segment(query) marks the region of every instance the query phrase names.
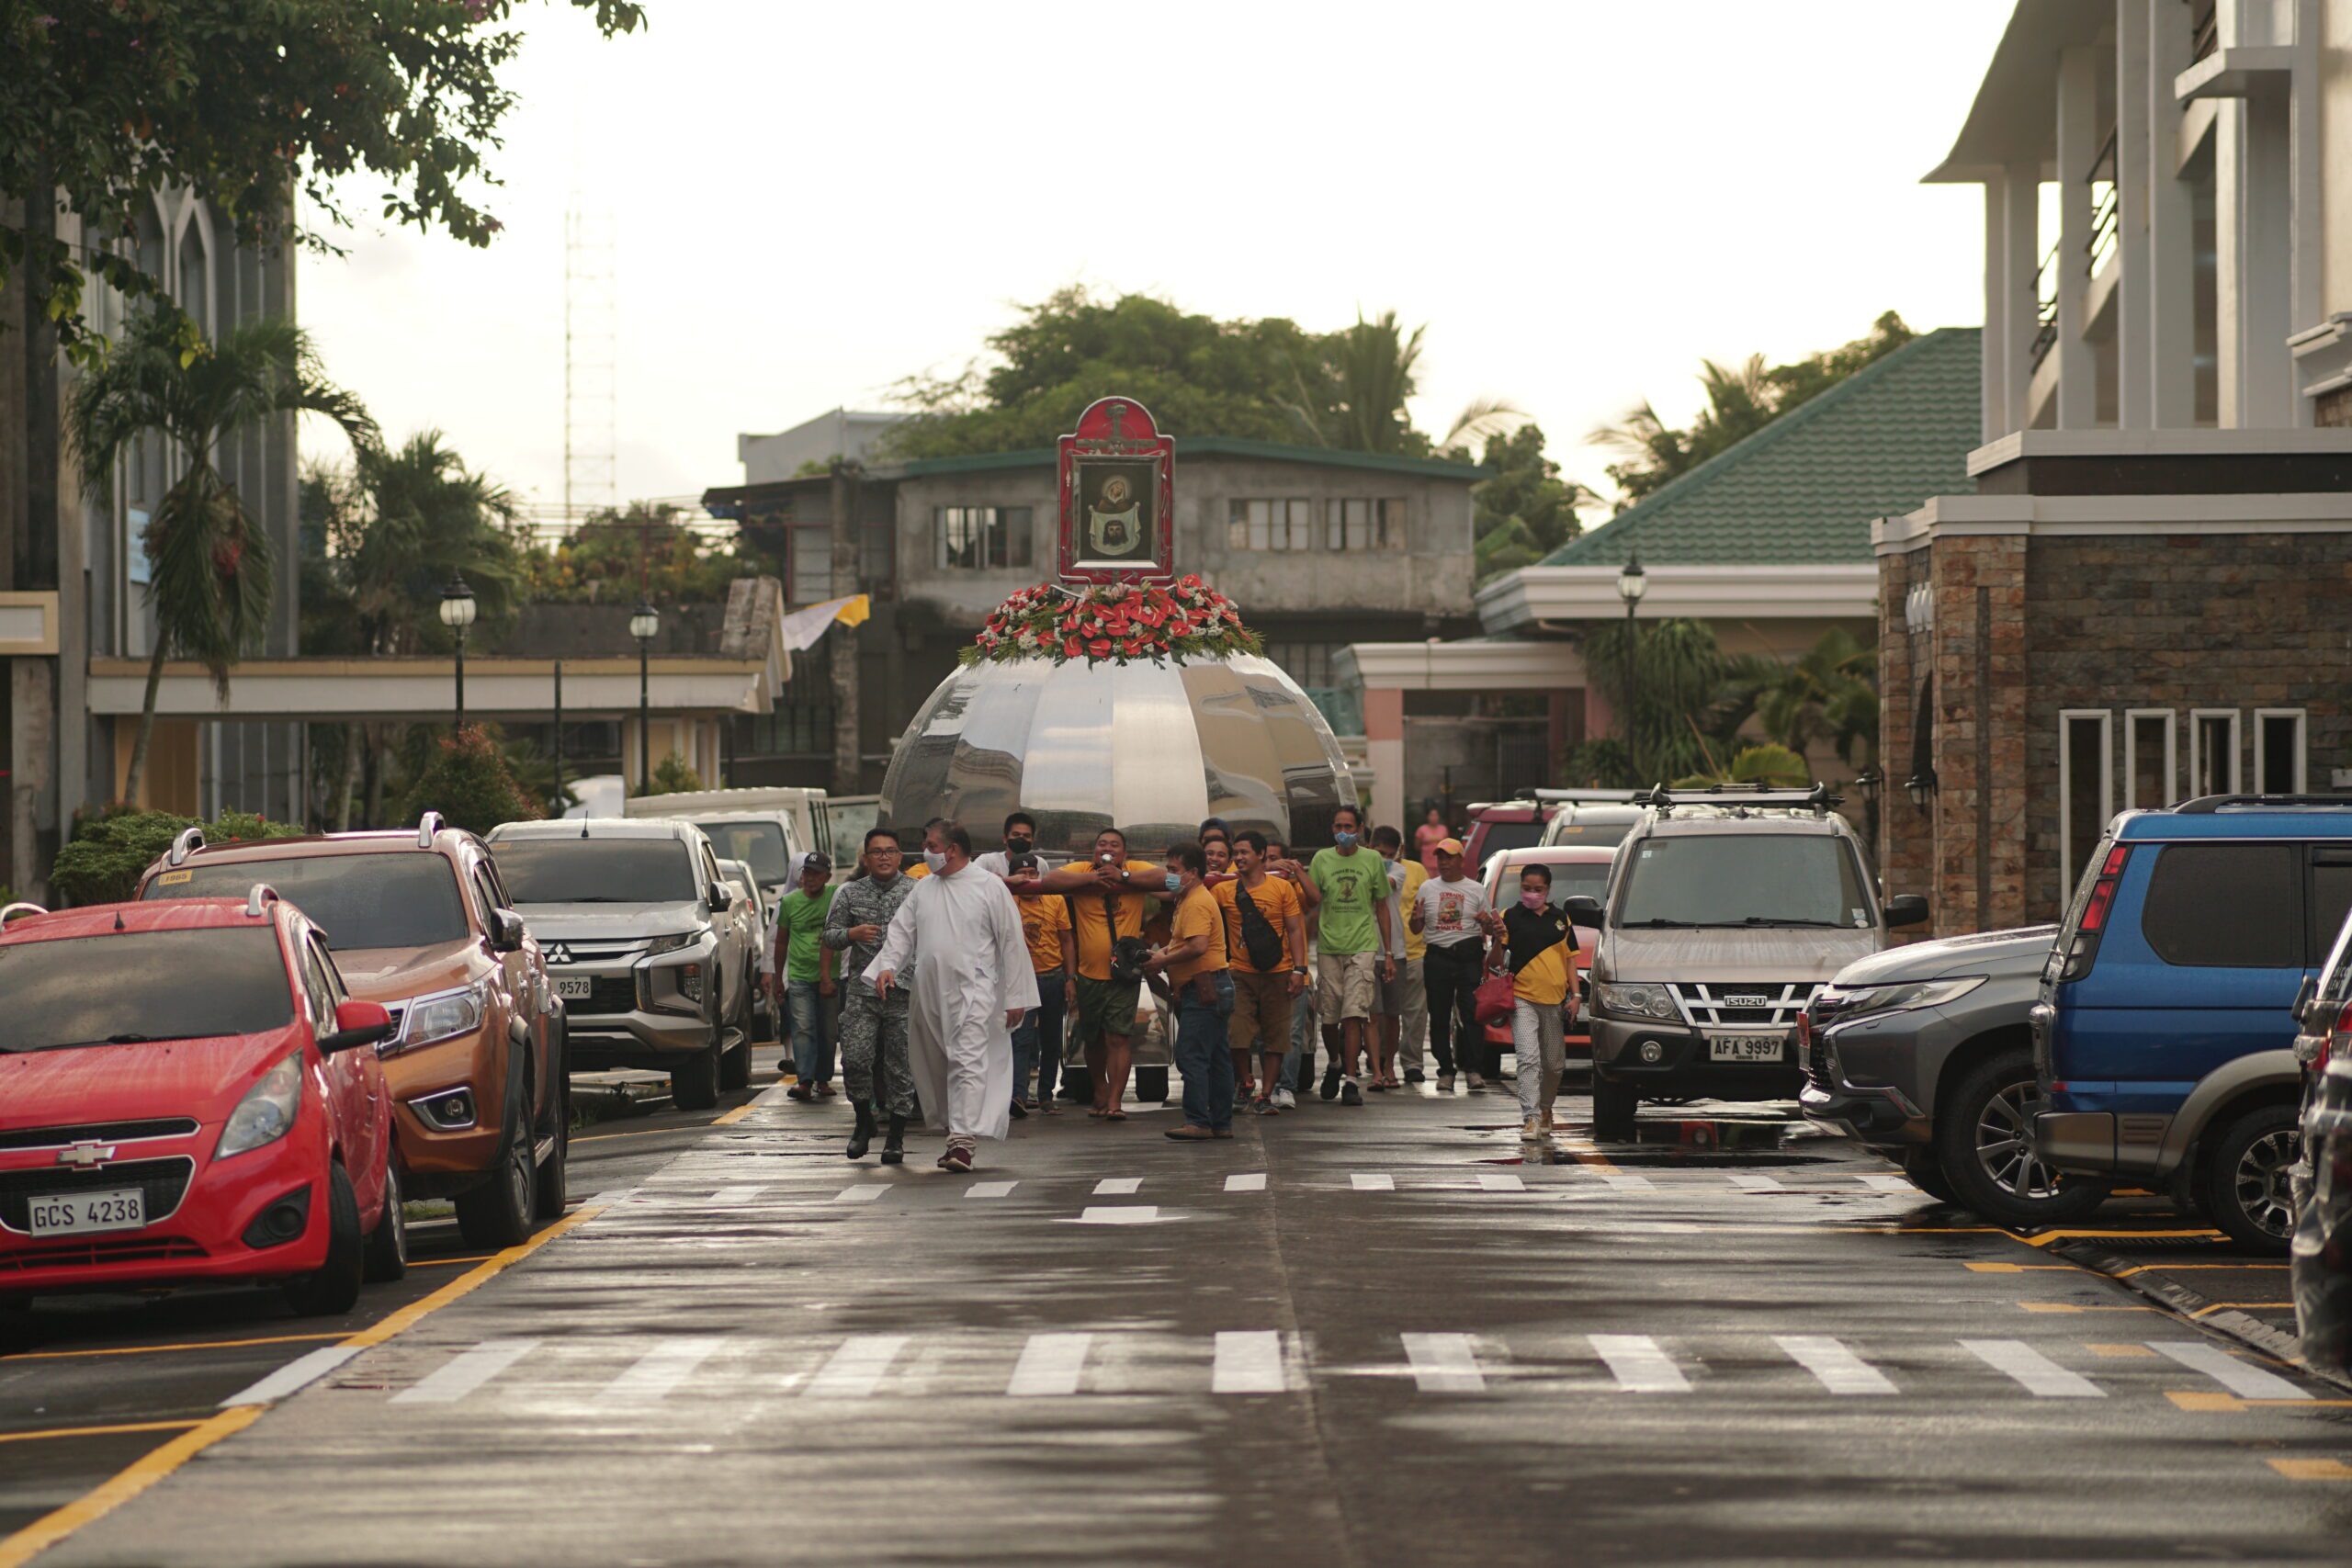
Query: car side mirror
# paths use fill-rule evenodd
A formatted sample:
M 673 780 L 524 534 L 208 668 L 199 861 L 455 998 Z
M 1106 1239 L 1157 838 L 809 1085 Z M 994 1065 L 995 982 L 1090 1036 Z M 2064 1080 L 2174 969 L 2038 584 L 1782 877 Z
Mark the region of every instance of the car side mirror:
M 723 884 L 714 884 L 709 889 L 707 901 L 710 909 L 715 913 L 724 912 L 731 907 L 733 900 L 732 890 Z
M 1914 894 L 1903 894 L 1888 899 L 1883 908 L 1884 923 L 1890 928 L 1905 927 L 1926 923 L 1931 917 L 1930 906 L 1924 896 Z
M 386 1009 L 379 1003 L 354 999 L 343 1002 L 336 1009 L 336 1030 L 320 1037 L 317 1043 L 322 1054 L 331 1055 L 362 1046 L 376 1044 L 391 1038 L 396 1030 Z
M 526 936 L 526 925 L 520 914 L 511 908 L 496 908 L 492 912 L 491 944 L 494 951 L 503 953 L 518 953 L 523 947 Z
M 1565 899 L 1562 907 L 1573 923 L 1595 929 L 1602 928 L 1606 922 L 1605 914 L 1599 900 L 1588 895 L 1574 895 Z

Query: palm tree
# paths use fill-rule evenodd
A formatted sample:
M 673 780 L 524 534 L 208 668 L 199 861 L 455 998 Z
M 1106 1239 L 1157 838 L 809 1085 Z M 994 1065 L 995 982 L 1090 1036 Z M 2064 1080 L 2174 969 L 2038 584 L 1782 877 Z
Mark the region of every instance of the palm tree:
M 267 535 L 254 524 L 241 498 L 214 465 L 221 443 L 283 413 L 317 412 L 333 419 L 363 451 L 375 441 L 375 425 L 356 398 L 323 379 L 310 336 L 288 320 L 270 319 L 238 325 L 209 345 L 192 336 L 176 309 L 156 308 L 134 317 L 120 342 L 74 386 L 65 426 L 88 493 L 110 496 L 116 469 L 140 439 L 152 433 L 172 444 L 186 468 L 162 497 L 142 537 L 151 574 L 143 592 L 158 624 L 124 794 L 135 800 L 141 785 L 164 664 L 173 652 L 202 661 L 225 700 L 232 666 L 263 634 L 273 595 L 273 566 Z

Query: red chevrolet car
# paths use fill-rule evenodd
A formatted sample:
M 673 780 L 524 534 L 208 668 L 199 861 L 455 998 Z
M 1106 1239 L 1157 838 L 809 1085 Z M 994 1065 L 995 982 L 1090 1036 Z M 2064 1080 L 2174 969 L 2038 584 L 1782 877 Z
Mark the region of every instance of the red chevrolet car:
M 0 931 L 0 1301 L 75 1291 L 252 1280 L 277 1281 L 298 1312 L 329 1314 L 349 1310 L 365 1279 L 393 1280 L 405 1271 L 406 1249 L 384 1071 L 373 1047 L 391 1032 L 382 1006 L 349 999 L 326 946 L 299 908 L 257 885 L 248 897 L 104 906 L 52 914 L 32 909 Z

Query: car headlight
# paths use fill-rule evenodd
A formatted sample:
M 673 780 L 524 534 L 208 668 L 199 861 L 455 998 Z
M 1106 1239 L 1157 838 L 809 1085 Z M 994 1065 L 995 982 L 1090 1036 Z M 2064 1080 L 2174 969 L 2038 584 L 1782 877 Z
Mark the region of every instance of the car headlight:
M 424 1044 L 475 1031 L 480 1027 L 483 1015 L 481 997 L 477 990 L 470 988 L 417 999 L 406 1007 L 400 1043 L 402 1047 Z
M 300 1049 L 282 1058 L 248 1089 L 228 1120 L 213 1157 L 225 1158 L 258 1148 L 283 1137 L 292 1128 L 299 1110 L 303 1072 Z
M 1888 1012 L 1944 1005 L 1977 988 L 1987 977 L 1973 976 L 1860 987 L 1840 991 L 1835 1024 Z
M 692 945 L 698 940 L 702 933 L 698 930 L 683 932 L 656 936 L 647 942 L 644 951 L 649 954 L 657 954 L 673 951 Z
M 1679 1017 L 1679 1010 L 1668 986 L 1654 983 L 1600 982 L 1592 987 L 1598 1004 L 1606 1012 L 1623 1016 L 1673 1020 Z

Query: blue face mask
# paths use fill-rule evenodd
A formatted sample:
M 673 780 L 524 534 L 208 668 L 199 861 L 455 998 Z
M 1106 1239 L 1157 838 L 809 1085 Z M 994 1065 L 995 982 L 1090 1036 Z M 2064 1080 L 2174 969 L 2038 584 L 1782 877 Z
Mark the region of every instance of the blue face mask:
M 1182 884 L 1182 876 L 1180 873 L 1170 871 L 1165 874 L 1164 879 L 1167 889 L 1170 892 L 1180 890 Z
M 1334 835 L 1334 842 L 1337 847 L 1343 850 L 1353 848 L 1358 841 L 1358 834 L 1351 831 L 1337 831 Z

